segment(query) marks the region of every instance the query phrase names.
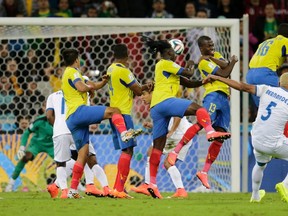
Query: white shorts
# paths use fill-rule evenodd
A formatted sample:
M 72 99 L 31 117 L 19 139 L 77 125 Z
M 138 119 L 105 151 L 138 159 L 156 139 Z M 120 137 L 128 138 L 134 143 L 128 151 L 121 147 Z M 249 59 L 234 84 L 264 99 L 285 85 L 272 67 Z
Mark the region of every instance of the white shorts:
M 71 134 L 63 134 L 65 135 L 60 135 L 56 137 L 53 138 L 54 148 L 54 160 L 57 162 L 65 162 L 71 159 L 71 154 L 70 147 L 71 145 L 75 145 L 73 138 Z
M 269 143 L 269 145 L 262 144 L 266 142 L 262 142 L 255 140 L 257 139 L 254 140 L 252 136 L 252 144 L 254 148 L 253 153 L 254 151 L 255 158 L 257 162 L 264 163 L 268 163 L 272 158 L 276 158 L 281 159 L 288 161 L 288 140 L 284 135 L 275 143 Z
M 176 139 L 168 138 L 166 142 L 165 146 L 163 150 L 163 154 L 165 154 L 165 155 L 169 153 L 174 150 L 174 149 L 179 142 L 182 137 L 180 139 Z M 192 144 L 192 140 L 185 145 L 183 147 L 180 151 L 177 158 L 179 160 L 184 161 L 189 149 L 190 148 Z
M 54 160 L 57 162 L 65 162 L 71 159 L 71 150 L 76 150 L 76 147 L 73 138 L 71 134 L 63 134 L 65 135 L 60 135 L 56 137 L 53 138 L 54 148 Z M 96 155 L 95 150 L 93 146 L 90 141 L 89 146 L 89 155 Z

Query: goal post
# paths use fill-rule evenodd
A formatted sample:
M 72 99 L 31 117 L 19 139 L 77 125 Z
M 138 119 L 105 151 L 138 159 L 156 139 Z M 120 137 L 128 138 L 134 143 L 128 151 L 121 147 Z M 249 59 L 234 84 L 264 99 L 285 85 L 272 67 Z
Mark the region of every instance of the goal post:
M 116 43 L 126 43 L 129 49 L 131 58 L 131 72 L 135 71 L 137 78 L 141 83 L 145 80 L 153 78 L 155 61 L 141 41 L 141 34 L 158 39 L 170 39 L 176 37 L 182 40 L 186 48 L 183 55 L 179 56 L 176 61 L 182 64 L 190 58 L 196 62 L 200 52 L 195 44 L 198 37 L 202 34 L 207 34 L 214 40 L 215 46 L 226 59 L 234 55 L 240 57 L 239 19 L 180 19 L 116 18 L 9 18 L 0 18 L 0 41 L 8 41 L 8 48 L 13 50 L 13 58 L 17 58 L 18 66 L 22 65 L 26 72 L 29 68 L 21 62 L 23 58 L 27 58 L 29 50 L 33 50 L 35 57 L 40 62 L 31 62 L 32 69 L 38 70 L 47 69 L 45 63 L 52 59 L 54 67 L 53 73 L 60 68 L 60 59 L 55 63 L 62 48 L 80 48 L 81 56 L 86 65 L 86 72 L 98 70 L 103 74 L 111 62 L 111 47 Z M 225 142 L 218 159 L 220 162 L 212 165 L 211 174 L 213 179 L 212 184 L 216 191 L 239 192 L 240 188 L 240 110 L 240 93 L 235 90 L 231 90 L 230 102 L 231 106 L 231 130 L 232 136 L 230 141 Z M 190 191 L 194 190 L 200 184 L 195 177 L 195 172 L 202 167 L 209 145 L 205 140 L 204 133 L 200 133 L 194 140 L 193 147 L 198 149 L 189 151 L 191 155 L 185 161 L 186 165 L 181 165 L 184 186 Z M 139 174 L 139 179 L 143 178 L 145 155 L 146 150 L 151 144 L 151 134 L 147 131 L 144 137 L 139 137 L 141 143 L 136 153 L 138 164 L 132 164 L 132 169 Z M 133 110 L 133 117 L 137 125 L 141 128 L 141 123 L 149 118 L 148 110 L 137 97 L 133 103 L 137 105 Z M 109 134 L 110 129 L 106 121 L 98 126 L 96 132 L 101 138 L 95 138 L 97 142 L 104 139 L 105 134 Z M 187 91 L 186 97 L 201 103 L 203 89 Z M 101 104 L 108 105 L 109 101 L 106 88 L 98 92 L 98 98 L 94 101 Z M 45 96 L 53 90 L 48 81 L 40 80 L 38 84 L 42 86 L 40 90 Z M 171 180 L 160 170 L 159 179 L 163 174 L 164 181 L 170 181 L 168 187 L 166 183 L 160 186 L 160 190 L 171 191 Z M 231 78 L 240 81 L 240 62 L 235 65 Z M 99 163 L 104 166 L 110 161 L 104 157 L 104 165 L 101 161 L 102 157 L 100 155 Z M 196 73 L 193 78 L 201 79 L 200 75 Z M 110 137 L 103 142 L 111 142 Z M 141 145 L 145 145 L 145 151 L 141 149 Z M 111 149 L 110 154 L 115 154 Z M 24 42 L 19 43 L 20 38 Z M 109 144 L 112 150 L 113 145 Z M 35 65 L 40 65 L 38 69 Z M 189 164 L 194 163 L 193 167 Z M 18 49 L 15 44 L 15 39 Z

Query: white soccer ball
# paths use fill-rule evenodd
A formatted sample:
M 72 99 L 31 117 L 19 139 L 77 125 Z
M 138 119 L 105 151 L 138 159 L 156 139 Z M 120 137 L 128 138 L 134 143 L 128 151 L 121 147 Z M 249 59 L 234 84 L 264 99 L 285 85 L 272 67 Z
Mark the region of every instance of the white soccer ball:
M 182 41 L 178 39 L 173 39 L 169 40 L 169 42 L 175 53 L 178 55 L 182 54 L 184 50 L 184 45 Z

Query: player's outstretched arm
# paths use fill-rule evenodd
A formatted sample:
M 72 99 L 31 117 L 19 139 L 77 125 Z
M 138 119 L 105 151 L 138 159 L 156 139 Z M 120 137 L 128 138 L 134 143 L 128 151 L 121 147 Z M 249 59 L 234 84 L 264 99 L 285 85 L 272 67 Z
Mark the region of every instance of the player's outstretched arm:
M 201 86 L 205 83 L 201 82 L 203 81 L 191 80 L 185 77 L 180 76 L 180 85 L 181 85 L 188 88 L 196 88 Z
M 189 78 L 193 76 L 194 72 L 194 67 L 195 63 L 191 60 L 189 60 L 189 62 L 188 60 L 184 69 L 181 74 L 181 76 L 187 77 Z
M 249 92 L 247 93 L 255 94 L 256 92 L 256 86 L 241 82 L 237 82 L 237 81 L 225 78 L 220 76 L 212 75 L 209 74 L 203 81 L 204 84 L 214 80 L 217 80 L 222 82 L 237 90 L 242 91 Z
M 102 80 L 100 82 L 96 82 L 88 81 L 86 82 L 88 86 L 88 87 L 92 88 L 88 91 L 93 90 L 98 90 L 105 86 L 109 80 L 109 76 L 108 75 L 104 75 L 103 77 L 102 75 Z
M 216 75 L 221 76 L 226 78 L 229 77 L 234 67 L 234 66 L 238 61 L 238 60 L 237 56 L 233 55 L 231 58 L 231 62 L 223 69 L 221 69 L 222 67 L 220 66 L 220 69 L 217 70 Z M 211 60 L 213 61 L 212 58 Z M 217 64 L 216 61 L 215 63 Z

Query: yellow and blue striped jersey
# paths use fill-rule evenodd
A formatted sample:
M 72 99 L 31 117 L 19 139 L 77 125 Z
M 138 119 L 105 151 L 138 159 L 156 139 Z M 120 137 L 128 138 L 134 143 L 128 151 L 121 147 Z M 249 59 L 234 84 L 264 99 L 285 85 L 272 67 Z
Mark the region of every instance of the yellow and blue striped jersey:
M 201 73 L 202 78 L 204 78 L 208 76 L 210 74 L 215 74 L 220 67 L 217 64 L 210 60 L 208 60 L 204 59 L 199 62 L 198 68 Z M 208 94 L 212 92 L 221 91 L 228 95 L 230 94 L 229 87 L 228 85 L 222 82 L 218 81 L 213 81 L 215 82 L 204 84 L 205 92 L 203 96 L 204 97 Z M 214 58 L 219 59 L 224 59 L 222 55 L 218 52 L 214 52 Z
M 155 75 L 154 82 L 155 80 L 153 95 L 152 93 L 152 98 L 150 107 L 152 107 L 161 102 L 169 98 L 176 97 L 177 93 L 179 89 L 180 81 L 180 77 L 179 77 L 184 69 L 181 66 L 170 60 L 161 59 L 156 65 L 155 68 Z
M 87 105 L 87 92 L 81 92 L 76 89 L 75 84 L 77 82 L 81 80 L 85 83 L 85 81 L 80 72 L 75 68 L 71 67 L 67 67 L 64 72 L 62 79 L 62 86 L 61 88 L 63 92 L 64 98 L 66 102 L 67 108 L 66 119 L 73 113 L 74 113 L 79 106 L 83 105 Z
M 109 89 L 110 101 L 110 106 L 119 108 L 122 114 L 132 115 L 131 114 L 133 102 L 133 91 L 128 87 L 130 86 L 136 82 L 137 82 L 134 76 L 131 71 L 122 64 L 118 63 L 114 63 L 108 68 L 107 73 L 110 77 L 108 84 Z
M 271 69 L 272 71 L 276 71 L 278 67 L 282 65 L 285 59 L 285 58 L 288 54 L 288 38 L 281 36 L 283 35 L 278 35 L 277 37 L 270 39 L 266 40 L 260 44 L 257 50 L 250 61 L 249 66 L 249 68 L 263 68 L 263 67 Z

